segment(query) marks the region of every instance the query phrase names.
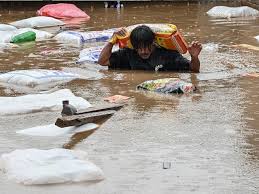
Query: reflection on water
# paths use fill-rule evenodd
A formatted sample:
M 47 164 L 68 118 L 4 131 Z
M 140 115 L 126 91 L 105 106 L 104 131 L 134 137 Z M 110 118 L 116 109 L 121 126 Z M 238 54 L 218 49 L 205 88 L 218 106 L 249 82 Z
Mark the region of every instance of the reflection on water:
M 103 188 L 107 188 L 112 193 L 130 193 L 170 193 L 174 192 L 185 193 L 193 192 L 200 193 L 256 193 L 258 189 L 259 150 L 258 97 L 258 78 L 246 77 L 242 75 L 251 72 L 259 72 L 258 66 L 259 62 L 258 51 L 237 47 L 232 45 L 246 44 L 259 47 L 259 43 L 254 37 L 258 35 L 259 27 L 259 18 L 249 18 L 217 19 L 206 16 L 206 12 L 217 3 L 191 4 L 184 3 L 178 4 L 169 2 L 157 3 L 146 2 L 142 3 L 125 3 L 123 9 L 104 8 L 102 3 L 79 3 L 80 7 L 92 17 L 89 21 L 69 21 L 69 25 L 64 26 L 62 30 L 77 30 L 82 31 L 101 30 L 141 23 L 174 23 L 183 34 L 189 43 L 193 40 L 200 40 L 204 46 L 201 56 L 201 70 L 200 74 L 164 72 L 124 71 L 109 71 L 104 67 L 88 63 L 82 64 L 76 64 L 81 49 L 95 45 L 94 43 L 77 46 L 59 43 L 51 39 L 34 43 L 20 44 L 18 48 L 5 49 L 0 55 L 0 72 L 6 72 L 14 70 L 43 68 L 50 69 L 62 69 L 68 72 L 78 73 L 86 78 L 58 86 L 58 88 L 69 88 L 77 95 L 83 97 L 93 104 L 103 103 L 103 98 L 117 94 L 133 97 L 126 107 L 121 110 L 99 128 L 86 132 L 76 134 L 68 140 L 63 139 L 57 142 L 39 139 L 24 140 L 13 134 L 14 130 L 35 126 L 40 123 L 46 123 L 56 119 L 48 113 L 37 116 L 32 115 L 9 118 L 1 118 L 0 145 L 0 153 L 9 146 L 15 149 L 22 147 L 38 147 L 40 142 L 41 148 L 59 146 L 63 144 L 64 148 L 73 148 L 77 143 L 77 148 L 87 150 L 91 158 L 100 163 L 109 181 L 104 181 L 94 187 L 93 193 L 103 193 Z M 146 80 L 163 78 L 178 77 L 197 86 L 199 90 L 197 93 L 188 95 L 163 95 L 135 90 L 136 85 Z M 34 6 L 26 7 L 8 7 L 1 11 L 1 22 L 6 23 L 25 18 L 35 16 L 35 11 L 41 7 L 40 3 Z M 22 93 L 30 93 L 34 91 L 14 91 L 7 87 L 0 85 L 0 96 L 18 95 Z M 165 172 L 159 170 L 163 161 L 172 161 L 172 168 Z M 54 34 L 58 32 L 60 28 L 44 28 Z M 77 187 L 75 191 L 82 192 L 81 187 Z M 152 189 L 150 185 L 161 185 Z M 229 5 L 238 5 L 237 1 Z M 80 144 L 86 138 L 86 144 Z

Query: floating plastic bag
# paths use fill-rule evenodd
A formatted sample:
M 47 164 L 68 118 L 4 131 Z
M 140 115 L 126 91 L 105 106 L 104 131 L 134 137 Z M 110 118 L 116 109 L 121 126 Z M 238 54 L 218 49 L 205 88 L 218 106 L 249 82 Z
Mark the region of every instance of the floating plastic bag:
M 34 41 L 36 40 L 36 33 L 31 31 L 29 31 L 16 35 L 13 37 L 12 38 L 10 41 L 12 43 L 21 43 L 25 42 Z
M 155 34 L 155 39 L 156 43 L 162 47 L 163 47 L 170 50 L 176 50 L 181 53 L 183 54 L 187 52 L 187 48 L 188 46 L 184 39 L 177 29 L 176 25 L 170 24 L 138 24 L 136 25 L 128 26 L 126 31 L 130 32 L 124 37 L 120 36 L 117 36 L 118 40 L 117 42 L 121 48 L 125 47 L 132 48 L 132 46 L 130 40 L 130 34 L 132 30 L 138 26 L 143 25 L 150 27 Z
M 137 89 L 141 89 L 155 92 L 162 93 L 167 93 L 165 94 L 171 93 L 175 93 L 179 94 L 184 93 L 188 93 L 192 92 L 196 89 L 194 85 L 190 83 L 187 83 L 177 78 L 163 78 L 165 79 L 149 80 L 142 83 L 137 86 Z
M 80 18 L 82 17 L 90 19 L 90 16 L 89 16 L 84 12 L 73 4 L 63 3 L 60 3 L 56 4 L 49 4 L 44 6 L 39 10 L 37 12 L 38 15 L 42 16 L 46 16 L 63 19 L 64 18 Z
M 0 97 L 0 106 L 1 108 L 0 115 L 6 115 L 23 114 L 35 112 L 46 111 L 60 111 L 60 113 L 63 107 L 62 102 L 62 101 L 67 100 L 77 109 L 85 109 L 91 107 L 91 104 L 86 100 L 80 97 L 76 97 L 69 89 L 63 89 L 52 93 L 36 94 L 31 94 L 22 96 L 12 97 Z
M 18 29 L 17 28 L 11 25 L 4 24 L 0 24 L 0 31 L 10 31 Z
M 96 46 L 98 47 L 94 47 L 86 48 L 81 51 L 80 52 L 79 58 L 77 62 L 78 63 L 90 62 L 91 63 L 97 63 L 98 60 L 101 52 L 103 48 L 103 46 Z M 118 46 L 114 46 L 112 50 L 113 52 L 119 49 Z
M 62 83 L 68 82 L 75 79 L 80 78 L 80 76 L 76 74 L 70 73 L 65 72 L 57 70 L 36 69 L 32 69 L 34 70 L 20 70 L 8 72 L 9 73 L 0 74 L 0 82 L 8 84 L 23 86 L 29 87 L 33 88 L 39 85 L 45 85 L 49 84 L 52 85 L 56 85 Z
M 75 126 L 62 128 L 59 127 L 54 124 L 47 125 L 43 126 L 39 126 L 26 129 L 17 131 L 16 133 L 21 134 L 33 136 L 47 136 L 51 137 L 64 135 L 67 134 L 73 134 L 77 133 L 91 130 L 95 129 L 99 127 L 99 125 L 93 123 L 89 123 L 84 125 L 79 126 Z
M 254 39 L 257 39 L 259 42 L 259 35 L 254 37 L 256 38 Z
M 239 7 L 235 7 L 219 6 L 215 6 L 206 13 L 210 16 L 221 18 L 241 17 L 254 16 L 259 16 L 259 11 L 250 7 L 246 6 Z
M 85 32 L 69 31 L 65 31 L 58 34 L 54 37 L 57 40 L 63 43 L 82 44 L 82 43 L 97 42 L 104 42 L 111 38 L 111 37 L 113 34 L 114 30 L 106 30 L 104 31 L 91 31 Z
M 42 184 L 49 184 L 71 182 L 91 181 L 104 179 L 104 176 L 102 170 L 94 164 L 88 161 L 87 160 L 87 153 L 82 151 L 78 151 L 65 149 L 60 149 L 56 149 L 44 150 L 34 149 L 16 150 L 10 153 L 2 154 L 1 159 L 1 164 L 0 166 L 3 171 L 6 172 L 8 179 L 20 183 L 27 185 Z
M 10 23 L 10 25 L 12 25 L 18 28 L 33 28 L 48 27 L 64 25 L 65 23 L 60 20 L 51 17 L 41 16 L 35 16 L 37 17 L 33 17 L 17 21 Z

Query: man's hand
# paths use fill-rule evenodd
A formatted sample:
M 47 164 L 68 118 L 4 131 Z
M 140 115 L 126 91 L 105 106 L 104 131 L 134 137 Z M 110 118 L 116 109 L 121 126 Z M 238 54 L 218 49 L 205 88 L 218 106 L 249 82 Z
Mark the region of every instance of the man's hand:
M 110 43 L 114 45 L 115 44 L 117 43 L 118 38 L 122 37 L 126 37 L 128 34 L 127 30 L 125 29 L 127 28 L 121 28 L 119 29 L 113 33 L 113 35 L 109 41 Z
M 198 58 L 198 56 L 200 53 L 202 49 L 202 45 L 197 41 L 193 41 L 191 44 L 190 46 L 189 44 L 188 50 L 191 56 L 191 57 Z

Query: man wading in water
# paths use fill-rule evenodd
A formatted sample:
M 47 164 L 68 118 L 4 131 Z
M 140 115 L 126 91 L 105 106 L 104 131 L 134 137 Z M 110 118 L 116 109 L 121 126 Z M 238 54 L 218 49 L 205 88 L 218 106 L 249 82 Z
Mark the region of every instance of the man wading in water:
M 154 32 L 147 26 L 143 25 L 137 27 L 133 29 L 130 35 L 130 40 L 132 45 L 134 49 L 124 48 L 114 52 L 112 52 L 112 49 L 117 39 L 116 40 L 117 35 L 121 36 L 125 36 L 127 32 L 125 28 L 123 28 L 115 32 L 114 33 L 112 38 L 105 46 L 102 51 L 98 60 L 98 63 L 103 66 L 107 66 L 111 69 L 136 70 L 148 70 L 163 71 L 194 72 L 199 72 L 200 66 L 200 62 L 198 56 L 202 48 L 201 44 L 198 42 L 194 42 L 189 46 L 188 51 L 191 56 L 191 62 L 185 58 L 177 51 L 169 50 L 159 47 L 154 43 L 155 37 Z

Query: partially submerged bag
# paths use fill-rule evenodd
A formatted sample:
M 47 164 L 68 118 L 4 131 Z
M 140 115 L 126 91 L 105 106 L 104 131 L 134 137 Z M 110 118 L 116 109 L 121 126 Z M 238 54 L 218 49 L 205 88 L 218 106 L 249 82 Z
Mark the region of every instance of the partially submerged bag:
M 6 73 L 0 74 L 0 83 L 10 84 L 20 86 L 25 86 L 33 88 L 39 85 L 45 85 L 49 84 L 51 85 L 55 85 L 68 82 L 74 79 L 80 78 L 80 76 L 76 74 L 64 72 L 64 71 L 55 70 L 39 69 L 34 69 L 30 70 L 19 70 L 13 71 Z
M 37 17 L 33 17 L 17 21 L 10 23 L 10 25 L 12 25 L 18 28 L 38 28 L 45 27 L 60 26 L 66 24 L 60 20 L 51 17 L 41 16 L 35 16 Z
M 149 80 L 144 82 L 138 85 L 137 88 L 138 89 L 146 90 L 161 93 L 167 93 L 165 94 L 171 93 L 175 93 L 179 94 L 184 93 L 188 93 L 193 92 L 196 88 L 193 84 L 185 82 L 177 78 L 163 78 L 165 79 Z
M 25 42 L 34 41 L 36 40 L 36 33 L 31 31 L 29 31 L 16 35 L 13 37 L 12 38 L 10 42 L 13 43 L 21 43 Z
M 0 31 L 10 31 L 18 29 L 17 28 L 11 25 L 5 24 L 0 24 Z
M 216 6 L 212 8 L 206 13 L 209 15 L 209 16 L 221 18 L 241 17 L 254 16 L 259 16 L 259 11 L 250 7 L 246 6 L 238 7 L 234 7 L 220 6 Z
M 39 10 L 37 11 L 37 15 L 43 16 L 47 16 L 57 18 L 63 19 L 64 18 L 76 18 L 81 17 L 85 18 L 90 19 L 90 16 L 89 16 L 84 12 L 73 4 L 63 3 L 60 3 L 56 4 L 49 4 L 44 6 Z
M 96 42 L 104 42 L 111 38 L 111 37 L 113 34 L 114 30 L 105 30 L 103 31 L 91 31 L 85 32 L 69 31 L 65 31 L 58 34 L 54 37 L 57 40 L 63 43 L 81 44 L 85 43 Z
M 86 48 L 81 51 L 80 52 L 79 58 L 77 62 L 78 63 L 82 63 L 86 62 L 97 63 L 98 60 L 101 52 L 103 48 L 103 46 L 98 46 L 96 47 L 92 47 Z M 112 50 L 112 52 L 113 52 L 119 49 L 117 46 L 114 46 Z
M 91 162 L 87 160 L 87 153 L 83 151 L 57 148 L 46 150 L 32 149 L 16 150 L 10 153 L 6 153 L 1 155 L 0 162 L 0 169 L 6 173 L 8 178 L 13 181 L 27 185 L 42 184 L 49 184 L 70 182 L 93 181 L 100 180 L 104 179 L 104 175 L 101 169 Z
M 187 52 L 187 48 L 188 48 L 187 44 L 175 25 L 171 24 L 139 24 L 131 26 L 130 26 L 126 28 L 129 33 L 126 37 L 118 37 L 118 43 L 121 48 L 125 47 L 132 48 L 129 37 L 130 37 L 130 32 L 136 27 L 141 25 L 145 25 L 151 28 L 152 30 L 155 34 L 155 40 L 158 45 L 164 48 L 171 50 L 177 50 L 178 52 L 183 54 Z

